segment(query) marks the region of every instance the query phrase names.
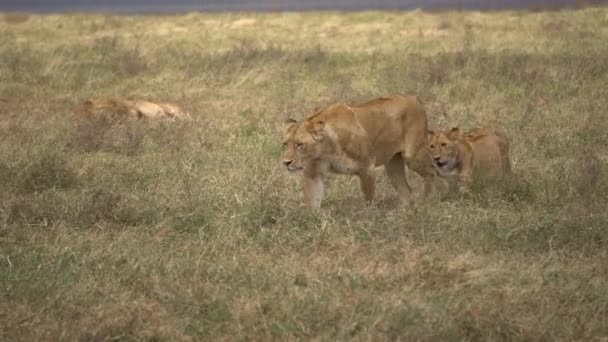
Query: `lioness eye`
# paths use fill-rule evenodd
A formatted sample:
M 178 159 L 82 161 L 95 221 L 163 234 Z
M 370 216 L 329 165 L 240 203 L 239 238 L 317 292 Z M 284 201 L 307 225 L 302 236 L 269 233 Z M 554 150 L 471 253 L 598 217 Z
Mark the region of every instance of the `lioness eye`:
M 431 150 L 433 147 L 434 149 L 434 145 L 430 145 Z
M 444 147 L 446 146 L 446 143 L 441 143 L 441 146 Z
M 304 145 L 301 143 L 297 143 L 296 145 L 296 149 L 297 147 L 298 149 L 302 147 Z

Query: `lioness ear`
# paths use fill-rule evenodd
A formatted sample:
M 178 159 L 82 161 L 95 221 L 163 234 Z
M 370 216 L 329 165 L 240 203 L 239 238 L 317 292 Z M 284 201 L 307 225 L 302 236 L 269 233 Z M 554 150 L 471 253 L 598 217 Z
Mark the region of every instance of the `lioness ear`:
M 309 124 L 308 129 L 311 134 L 316 141 L 317 139 L 317 141 L 322 139 L 324 135 L 325 122 L 323 121 L 314 121 Z
M 434 131 L 427 129 L 427 133 L 426 133 L 428 137 L 430 137 L 434 135 L 435 133 Z

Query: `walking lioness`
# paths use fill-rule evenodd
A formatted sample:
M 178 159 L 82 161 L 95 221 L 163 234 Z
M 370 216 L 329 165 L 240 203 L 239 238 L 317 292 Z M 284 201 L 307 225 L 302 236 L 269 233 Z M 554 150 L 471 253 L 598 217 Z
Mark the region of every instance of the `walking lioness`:
M 305 120 L 298 122 L 293 121 L 286 131 L 284 138 L 283 163 L 290 172 L 303 171 L 305 206 L 315 208 L 320 207 L 324 190 L 324 178 L 328 172 L 356 175 L 360 178 L 361 187 L 367 202 L 373 201 L 375 193 L 374 167 L 383 165 L 392 184 L 404 201 L 410 196 L 411 189 L 406 179 L 404 165 L 415 171 L 425 179 L 424 191 L 428 196 L 435 174 L 427 145 L 427 117 L 423 106 L 415 96 L 394 95 L 386 96 L 356 105 L 337 103 L 317 111 Z
M 429 148 L 433 159 L 433 164 L 439 175 L 447 179 L 451 191 L 467 192 L 473 180 L 494 182 L 502 180 L 511 174 L 511 165 L 509 155 L 509 143 L 507 137 L 491 128 L 475 128 L 464 133 L 458 128 L 452 128 L 451 130 L 437 133 L 430 131 L 428 133 Z

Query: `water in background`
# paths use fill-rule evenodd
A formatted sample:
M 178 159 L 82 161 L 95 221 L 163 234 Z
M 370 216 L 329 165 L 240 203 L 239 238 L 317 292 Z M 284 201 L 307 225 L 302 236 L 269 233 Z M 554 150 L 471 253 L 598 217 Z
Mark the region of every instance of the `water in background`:
M 335 10 L 352 11 L 373 9 L 382 10 L 398 9 L 403 10 L 410 10 L 418 8 L 429 10 L 454 9 L 461 10 L 488 10 L 553 8 L 576 7 L 597 4 L 608 4 L 608 0 L 478 0 L 0 0 L 0 11 L 43 12 L 101 11 L 135 13 L 171 13 L 197 11 L 290 11 Z

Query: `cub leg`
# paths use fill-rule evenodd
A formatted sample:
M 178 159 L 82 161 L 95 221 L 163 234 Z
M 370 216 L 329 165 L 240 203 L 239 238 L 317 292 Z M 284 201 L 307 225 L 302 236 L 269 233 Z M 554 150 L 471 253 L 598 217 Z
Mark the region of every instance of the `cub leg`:
M 449 184 L 448 193 L 445 197 L 446 198 L 456 195 L 465 195 L 470 194 L 470 187 L 472 182 L 472 178 L 468 175 L 462 174 L 464 175 L 450 177 L 447 179 Z
M 466 194 L 470 193 L 470 191 L 472 183 L 472 176 L 469 171 L 460 176 L 458 183 L 457 191 L 461 194 Z
M 473 161 L 472 157 L 468 160 L 463 162 L 464 164 L 461 170 L 461 172 L 458 178 L 457 190 L 459 194 L 470 194 L 471 186 L 473 182 Z

